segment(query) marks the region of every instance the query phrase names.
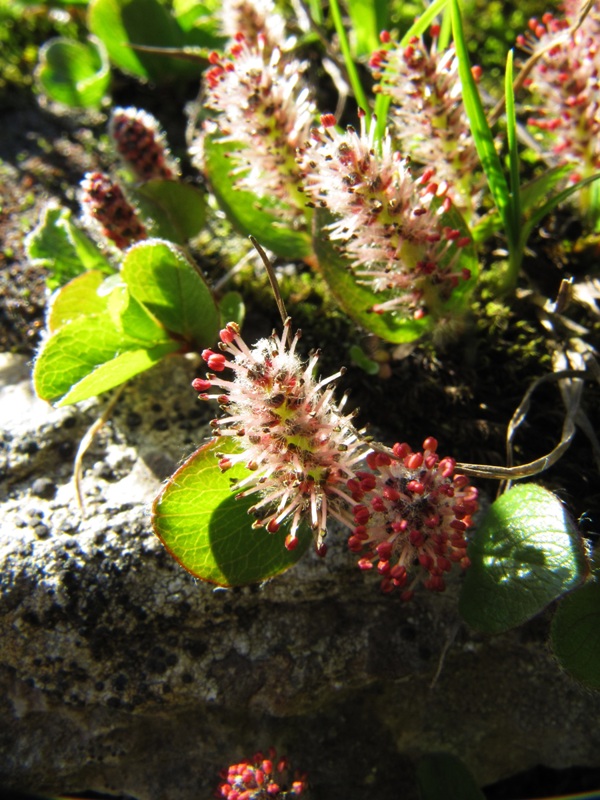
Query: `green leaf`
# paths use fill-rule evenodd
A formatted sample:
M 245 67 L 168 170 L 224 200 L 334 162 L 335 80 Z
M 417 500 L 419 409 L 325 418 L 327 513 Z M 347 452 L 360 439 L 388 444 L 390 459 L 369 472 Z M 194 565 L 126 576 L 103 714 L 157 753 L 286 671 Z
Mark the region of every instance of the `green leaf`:
M 523 211 L 526 214 L 538 206 L 540 202 L 545 201 L 556 186 L 573 172 L 573 164 L 564 164 L 549 169 L 545 169 L 543 173 L 522 186 L 521 189 L 521 199 Z
M 197 349 L 205 347 L 214 342 L 220 323 L 220 316 L 211 292 L 198 270 L 175 245 L 165 241 L 151 239 L 136 244 L 127 251 L 122 266 L 121 275 L 132 296 L 146 307 L 168 331 L 182 337 Z
M 245 317 L 245 306 L 242 295 L 236 291 L 232 291 L 223 295 L 219 303 L 219 309 L 221 316 L 222 323 L 235 322 L 241 327 Z
M 548 604 L 581 583 L 587 571 L 587 566 L 580 535 L 559 499 L 549 491 L 534 484 L 520 484 L 510 490 L 493 503 L 479 526 L 469 547 L 470 568 L 467 572 L 460 598 L 460 612 L 468 624 L 486 633 L 500 633 L 523 623 L 543 610 Z
M 416 774 L 420 800 L 485 800 L 485 796 L 464 764 L 456 757 L 448 753 L 433 753 L 421 758 L 417 765 Z
M 494 138 L 486 117 L 476 83 L 473 77 L 460 11 L 459 0 L 451 0 L 453 33 L 458 61 L 459 76 L 461 81 L 464 107 L 468 117 L 476 148 L 495 203 L 502 218 L 509 242 L 516 244 L 518 232 L 512 228 L 513 218 L 511 208 L 511 198 L 500 160 L 495 149 Z
M 509 166 L 510 188 L 510 208 L 512 219 L 512 229 L 518 232 L 521 222 L 520 173 L 520 162 L 517 135 L 517 126 L 513 85 L 513 52 L 511 49 L 507 56 L 505 79 L 505 100 Z
M 334 217 L 319 208 L 315 213 L 313 242 L 320 272 L 342 308 L 351 318 L 365 329 L 387 341 L 395 343 L 403 343 L 415 340 L 434 328 L 436 318 L 432 313 L 416 321 L 410 312 L 403 314 L 401 310 L 380 314 L 370 312 L 371 307 L 394 297 L 391 291 L 375 292 L 358 281 L 350 270 L 350 261 L 329 238 L 327 227 Z M 446 302 L 438 306 L 439 315 L 461 315 L 464 311 L 478 274 L 478 265 L 473 245 L 462 248 L 460 265 L 471 272 L 471 279 L 461 282 Z M 442 218 L 442 224 L 458 229 L 465 235 L 469 233 L 462 217 L 454 208 Z
M 104 274 L 98 271 L 89 271 L 76 277 L 54 294 L 50 302 L 47 320 L 48 331 L 52 333 L 65 324 L 79 317 L 103 313 L 107 306 L 106 298 L 99 295 L 98 291 L 105 278 Z
M 123 71 L 139 77 L 149 79 L 160 84 L 182 75 L 197 73 L 198 67 L 169 57 L 136 51 L 131 45 L 142 45 L 176 48 L 182 48 L 185 43 L 184 36 L 176 21 L 158 0 L 91 0 L 88 20 L 90 29 L 105 45 L 112 62 Z
M 99 108 L 102 104 L 110 83 L 110 70 L 107 52 L 102 42 L 90 37 L 87 44 L 60 37 L 51 40 L 41 47 L 39 53 L 39 62 L 36 72 L 36 78 L 40 86 L 50 99 L 72 107 Z
M 550 211 L 586 186 L 600 179 L 600 172 L 581 180 L 569 187 L 551 197 L 544 205 L 536 210 L 528 219 L 523 227 L 521 235 L 523 242 L 526 242 L 533 230 Z
M 312 254 L 309 233 L 305 230 L 294 230 L 291 223 L 282 221 L 289 212 L 282 203 L 273 198 L 260 198 L 250 192 L 239 189 L 231 172 L 234 165 L 228 155 L 242 146 L 229 142 L 218 142 L 211 136 L 204 139 L 205 171 L 217 201 L 234 227 L 245 236 L 252 235 L 264 247 L 285 258 L 298 259 L 305 258 Z M 306 209 L 306 217 L 310 210 Z
M 182 245 L 199 234 L 204 226 L 206 217 L 206 209 L 205 195 L 189 184 L 168 180 L 151 180 L 137 187 L 133 187 L 128 190 L 133 197 L 143 216 L 151 218 L 148 227 L 153 237 L 160 237 Z
M 312 541 L 310 532 L 301 530 L 299 547 L 290 552 L 284 546 L 286 533 L 282 531 L 272 535 L 264 529 L 252 530 L 252 519 L 246 511 L 256 502 L 256 497 L 241 498 L 237 501 L 231 490 L 230 478 L 242 479 L 250 473 L 243 465 L 236 465 L 225 473 L 219 470 L 216 452 L 233 453 L 235 444 L 228 436 L 204 445 L 185 462 L 169 480 L 153 504 L 152 522 L 154 530 L 172 556 L 187 570 L 203 580 L 222 586 L 236 586 L 260 582 L 279 574 L 294 565 Z
M 600 583 L 597 578 L 590 581 L 561 601 L 553 620 L 551 640 L 554 651 L 562 666 L 578 680 L 592 688 L 600 691 Z
M 134 298 L 124 294 L 124 287 L 119 285 L 105 298 L 106 308 L 103 312 L 77 317 L 61 325 L 42 345 L 35 362 L 33 375 L 36 391 L 41 398 L 60 406 L 90 398 L 111 389 L 152 366 L 166 355 L 180 349 L 181 343 L 174 341 L 145 311 Z M 118 307 L 120 325 L 114 324 L 116 307 Z
M 50 289 L 54 289 L 87 270 L 99 270 L 105 273 L 115 272 L 113 268 L 94 243 L 72 223 L 70 210 L 49 205 L 45 209 L 38 225 L 27 237 L 26 244 L 28 258 L 48 269 L 50 274 L 46 281 Z

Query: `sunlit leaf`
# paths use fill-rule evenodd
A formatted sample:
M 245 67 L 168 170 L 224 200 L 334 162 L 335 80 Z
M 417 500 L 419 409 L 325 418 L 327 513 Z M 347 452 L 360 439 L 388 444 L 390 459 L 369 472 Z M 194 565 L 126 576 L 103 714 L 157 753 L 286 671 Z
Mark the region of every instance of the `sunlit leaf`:
M 26 244 L 28 258 L 46 268 L 50 272 L 46 282 L 51 289 L 66 283 L 72 278 L 87 270 L 99 270 L 105 273 L 109 273 L 115 270 L 92 240 L 72 223 L 70 210 L 64 208 L 48 205 L 44 211 L 40 222 L 27 238 Z
M 147 308 L 170 333 L 179 335 L 197 349 L 208 346 L 214 342 L 219 328 L 220 316 L 211 292 L 198 270 L 186 257 L 181 250 L 170 242 L 151 239 L 136 244 L 127 251 L 122 265 L 121 276 L 132 296 Z
M 203 446 L 183 464 L 169 480 L 153 504 L 152 522 L 154 531 L 174 558 L 190 572 L 203 580 L 222 586 L 235 586 L 264 581 L 286 570 L 294 565 L 309 545 L 311 538 L 309 531 L 301 531 L 299 547 L 290 552 L 284 546 L 285 530 L 272 535 L 264 529 L 252 530 L 252 519 L 246 511 L 257 501 L 255 497 L 236 499 L 231 490 L 230 478 L 244 478 L 249 472 L 240 464 L 222 474 L 218 466 L 217 452 L 234 452 L 230 437 L 223 437 Z
M 52 333 L 65 324 L 79 317 L 103 313 L 107 307 L 106 299 L 98 294 L 98 290 L 105 278 L 104 274 L 98 271 L 88 271 L 76 277 L 54 294 L 50 303 L 47 320 L 48 331 Z
M 488 633 L 499 633 L 519 625 L 539 613 L 551 602 L 580 584 L 585 577 L 587 566 L 580 536 L 573 521 L 558 498 L 546 489 L 534 484 L 517 485 L 494 502 L 479 525 L 469 546 L 471 565 L 467 571 L 460 598 L 460 611 L 464 619 L 473 627 Z
M 204 227 L 206 216 L 206 208 L 205 196 L 195 187 L 181 182 L 166 180 L 152 180 L 129 190 L 144 217 L 149 217 L 151 221 L 148 227 L 152 235 L 183 245 L 196 236 Z
M 51 40 L 40 48 L 39 63 L 36 73 L 38 83 L 50 99 L 72 107 L 95 108 L 100 107 L 110 84 L 110 71 L 107 53 L 102 42 L 92 37 L 85 43 L 60 37 Z
M 301 259 L 311 255 L 310 237 L 304 225 L 305 215 L 300 217 L 302 228 L 296 231 L 293 223 L 284 221 L 287 215 L 292 216 L 287 208 L 274 198 L 260 198 L 250 192 L 241 190 L 236 186 L 235 177 L 231 174 L 234 164 L 228 154 L 235 153 L 236 148 L 241 146 L 230 142 L 216 142 L 212 137 L 207 137 L 204 142 L 205 168 L 206 174 L 219 204 L 232 224 L 241 234 L 253 236 L 264 247 L 283 257 Z

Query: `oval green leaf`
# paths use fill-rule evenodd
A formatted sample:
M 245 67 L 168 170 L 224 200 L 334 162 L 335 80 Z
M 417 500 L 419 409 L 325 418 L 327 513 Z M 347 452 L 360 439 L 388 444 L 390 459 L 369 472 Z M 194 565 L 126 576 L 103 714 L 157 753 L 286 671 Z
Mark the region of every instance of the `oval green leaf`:
M 180 245 L 186 244 L 189 240 L 198 235 L 204 226 L 206 217 L 205 195 L 189 184 L 166 180 L 153 180 L 129 190 L 146 221 L 150 217 L 149 228 L 152 236 L 166 239 Z
M 220 315 L 211 291 L 195 266 L 191 264 L 179 248 L 167 241 L 150 239 L 136 244 L 127 251 L 122 265 L 121 276 L 132 296 L 147 308 L 168 331 L 182 337 L 193 347 L 200 349 L 214 343 L 220 323 Z
M 87 44 L 60 37 L 49 41 L 40 49 L 38 67 L 36 71 L 36 78 L 43 91 L 53 100 L 72 107 L 95 108 L 100 107 L 108 89 L 110 81 L 110 73 L 108 57 L 104 45 L 91 37 Z
M 79 317 L 90 315 L 99 314 L 105 311 L 107 306 L 106 299 L 98 294 L 98 290 L 105 278 L 104 274 L 98 271 L 90 271 L 76 277 L 55 293 L 51 299 L 47 319 L 48 332 L 52 333 L 65 324 Z
M 252 530 L 252 518 L 247 511 L 257 500 L 253 497 L 236 499 L 231 490 L 230 478 L 242 478 L 249 474 L 244 465 L 237 465 L 223 474 L 218 466 L 216 452 L 234 452 L 234 444 L 228 436 L 204 445 L 189 458 L 169 480 L 153 504 L 152 521 L 154 531 L 174 558 L 186 569 L 200 579 L 221 586 L 240 586 L 264 581 L 285 571 L 295 564 L 308 547 L 312 537 L 309 531 L 301 530 L 299 547 L 290 552 L 284 546 L 286 532 L 271 534 L 264 529 Z
M 416 775 L 421 800 L 485 800 L 485 796 L 464 764 L 456 757 L 448 753 L 434 753 L 421 758 L 417 766 Z
M 313 254 L 308 230 L 294 230 L 291 223 L 285 222 L 286 208 L 282 203 L 273 198 L 264 198 L 238 188 L 232 175 L 233 162 L 227 155 L 243 146 L 232 142 L 217 142 L 211 135 L 204 138 L 204 158 L 205 172 L 217 201 L 234 227 L 245 236 L 252 235 L 264 247 L 285 258 L 296 259 L 305 258 Z
M 581 583 L 588 569 L 581 538 L 575 525 L 557 496 L 536 484 L 520 484 L 511 489 L 492 504 L 476 532 L 468 552 L 471 562 L 461 592 L 459 610 L 466 622 L 475 628 L 488 633 L 499 633 L 520 625 L 540 612 L 550 603 Z
M 169 57 L 135 50 L 133 45 L 180 48 L 184 45 L 183 33 L 175 20 L 158 0 L 93 0 L 90 5 L 88 18 L 90 30 L 103 41 L 112 62 L 123 71 L 159 83 L 163 83 L 178 76 L 189 74 L 191 70 L 190 64 Z M 194 65 L 196 73 L 198 68 Z
M 112 294 L 106 297 L 107 308 L 105 312 L 78 317 L 64 324 L 43 343 L 35 362 L 33 376 L 36 391 L 41 398 L 59 406 L 77 402 L 96 396 L 117 386 L 137 374 L 150 368 L 165 356 L 181 348 L 181 343 L 173 340 L 132 297 L 123 299 L 123 286 L 117 286 Z M 115 322 L 115 304 L 119 307 L 119 326 Z M 115 298 L 119 304 L 112 303 Z
M 597 579 L 591 581 L 568 596 L 561 601 L 553 620 L 551 640 L 554 651 L 561 664 L 575 679 L 596 690 L 600 690 L 600 583 Z
M 27 254 L 29 259 L 45 267 L 50 272 L 46 282 L 50 289 L 54 289 L 87 270 L 99 270 L 108 274 L 115 271 L 111 265 L 91 239 L 72 223 L 70 210 L 49 204 L 44 210 L 39 223 L 26 239 Z

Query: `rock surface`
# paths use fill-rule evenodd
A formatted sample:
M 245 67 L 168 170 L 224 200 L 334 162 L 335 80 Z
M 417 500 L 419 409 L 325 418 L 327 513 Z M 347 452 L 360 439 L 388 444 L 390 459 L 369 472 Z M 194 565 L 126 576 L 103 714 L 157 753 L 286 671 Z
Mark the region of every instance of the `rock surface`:
M 444 596 L 421 595 L 408 606 L 378 592 L 376 579 L 359 574 L 340 537 L 323 561 L 310 554 L 294 569 L 261 587 L 221 590 L 202 584 L 174 563 L 150 530 L 149 506 L 166 475 L 205 438 L 211 410 L 197 401 L 188 384 L 195 373 L 192 363 L 175 357 L 130 384 L 84 460 L 85 519 L 79 517 L 71 482 L 72 463 L 80 438 L 106 405 L 106 399 L 56 411 L 34 397 L 30 386 L 28 364 L 19 356 L 4 356 L 0 362 L 2 532 L 0 539 L 0 784 L 49 793 L 90 790 L 128 794 L 140 800 L 190 800 L 212 796 L 221 767 L 273 744 L 311 777 L 314 797 L 330 800 L 414 799 L 414 763 L 419 754 L 447 750 L 461 757 L 484 784 L 539 764 L 600 766 L 600 731 L 588 723 L 600 714 L 600 697 L 581 689 L 558 670 L 546 646 L 547 620 L 537 620 L 514 632 L 491 639 L 472 634 L 458 620 L 455 585 Z

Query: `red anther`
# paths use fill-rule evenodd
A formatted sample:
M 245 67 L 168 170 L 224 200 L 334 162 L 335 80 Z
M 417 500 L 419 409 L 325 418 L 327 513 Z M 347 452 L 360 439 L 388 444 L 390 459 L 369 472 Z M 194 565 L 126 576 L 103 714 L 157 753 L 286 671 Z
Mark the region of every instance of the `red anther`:
M 377 570 L 380 575 L 386 575 L 391 572 L 390 571 L 391 569 L 389 561 L 380 561 L 377 566 Z
M 402 460 L 403 459 L 412 452 L 410 446 L 406 443 L 395 443 L 392 449 L 395 457 Z
M 376 455 L 376 463 L 377 467 L 390 466 L 392 462 L 387 454 L 378 452 L 374 455 Z
M 226 471 L 232 467 L 232 463 L 230 459 L 226 457 L 223 457 L 218 463 L 218 465 L 222 472 Z
M 367 558 L 361 558 L 358 562 L 358 566 L 361 570 L 365 571 L 370 570 L 374 567 L 372 561 Z
M 212 384 L 211 381 L 200 378 L 196 378 L 192 383 L 192 387 L 195 391 L 200 392 L 205 392 L 212 388 Z
M 433 529 L 438 527 L 440 523 L 440 516 L 437 514 L 433 514 L 424 519 L 424 523 L 427 528 Z
M 358 525 L 364 525 L 370 520 L 371 513 L 368 507 L 363 505 L 358 505 L 353 508 L 354 521 Z
M 380 588 L 382 592 L 388 594 L 394 591 L 395 587 L 393 582 L 387 576 L 382 580 Z
M 446 196 L 443 200 L 441 208 L 443 213 L 448 213 L 452 207 L 452 202 L 450 198 L 451 197 Z
M 428 571 L 432 568 L 434 562 L 432 557 L 425 553 L 419 553 L 418 558 L 419 564 Z
M 237 32 L 233 37 L 235 41 L 240 43 L 245 41 L 245 35 L 241 32 Z
M 254 773 L 254 779 L 256 783 L 258 786 L 262 786 L 264 782 L 264 776 L 265 778 L 263 771 L 260 769 L 256 769 Z
M 443 556 L 439 556 L 436 561 L 436 565 L 438 569 L 442 570 L 444 572 L 450 571 L 452 565 L 450 560 Z
M 422 175 L 418 183 L 425 184 L 432 178 L 435 173 L 435 169 L 431 167 L 425 170 Z
M 228 344 L 234 341 L 236 336 L 236 332 L 227 327 L 220 331 L 219 336 L 222 342 Z
M 468 526 L 463 520 L 460 520 L 456 519 L 458 520 L 454 520 L 450 523 L 450 527 L 454 529 L 454 530 L 461 531 L 467 530 Z
M 409 532 L 409 541 L 411 545 L 418 548 L 422 546 L 425 541 L 425 536 L 420 530 L 414 529 Z
M 361 539 L 355 536 L 351 536 L 348 540 L 348 548 L 353 552 L 357 553 L 361 551 L 363 546 L 363 543 Z
M 436 451 L 438 446 L 438 442 L 435 438 L 430 436 L 425 439 L 423 443 L 423 449 L 432 453 Z
M 319 557 L 323 558 L 326 556 L 328 548 L 326 543 L 322 543 L 317 547 L 315 548 L 315 552 Z
M 321 123 L 324 128 L 334 127 L 336 124 L 336 120 L 334 115 L 330 113 L 322 114 L 320 119 Z
M 420 495 L 424 494 L 425 490 L 425 485 L 420 481 L 416 480 L 412 480 L 408 482 L 406 487 L 408 491 L 412 492 L 413 494 Z
M 414 311 L 413 316 L 414 319 L 417 320 L 423 319 L 427 314 L 427 313 L 424 308 L 419 308 Z
M 209 63 L 213 65 L 218 65 L 220 62 L 220 54 L 215 51 L 213 51 L 209 54 L 208 59 Z
M 361 525 L 356 527 L 353 532 L 353 536 L 361 541 L 365 541 L 369 539 L 369 535 L 367 531 L 366 527 Z
M 389 486 L 385 485 L 382 492 L 384 498 L 391 502 L 397 502 L 401 497 L 400 492 L 396 490 L 393 486 Z
M 382 498 L 377 496 L 371 500 L 371 505 L 374 511 L 380 513 L 386 513 L 386 506 Z
M 376 477 L 372 474 L 368 474 L 361 478 L 360 487 L 363 492 L 367 492 L 371 490 L 375 487 L 376 483 Z
M 456 246 L 461 248 L 464 247 L 469 246 L 471 243 L 471 238 L 467 236 L 465 236 L 456 240 Z
M 432 38 L 436 38 L 439 37 L 441 28 L 439 24 L 432 24 L 430 28 L 430 34 Z
M 375 549 L 379 557 L 383 561 L 389 561 L 392 553 L 393 547 L 392 543 L 386 541 L 380 543 Z
M 422 466 L 423 462 L 423 453 L 410 453 L 404 460 L 405 466 L 409 469 L 417 469 Z
M 277 783 L 272 783 L 266 788 L 267 794 L 274 796 L 279 795 L 280 791 L 280 787 Z M 248 799 L 251 800 L 251 797 Z
M 387 30 L 382 30 L 379 36 L 381 43 L 386 44 L 390 43 L 391 39 L 391 35 L 390 34 Z
M 437 454 L 433 453 L 425 457 L 424 460 L 425 465 L 428 470 L 433 470 L 436 466 L 439 460 Z
M 449 478 L 453 475 L 456 464 L 455 460 L 450 457 L 445 457 L 439 462 L 438 466 L 438 470 L 443 478 Z
M 483 72 L 482 68 L 478 65 L 474 65 L 471 69 L 471 73 L 476 82 L 477 81 L 481 79 Z
M 392 568 L 390 575 L 393 579 L 399 582 L 404 582 L 407 577 L 407 571 L 404 565 L 398 564 Z
M 292 551 L 298 546 L 299 542 L 298 537 L 294 534 L 291 533 L 287 535 L 284 543 L 285 547 L 288 551 Z
M 275 533 L 280 529 L 280 525 L 275 519 L 271 519 L 267 526 L 267 531 L 270 533 Z

